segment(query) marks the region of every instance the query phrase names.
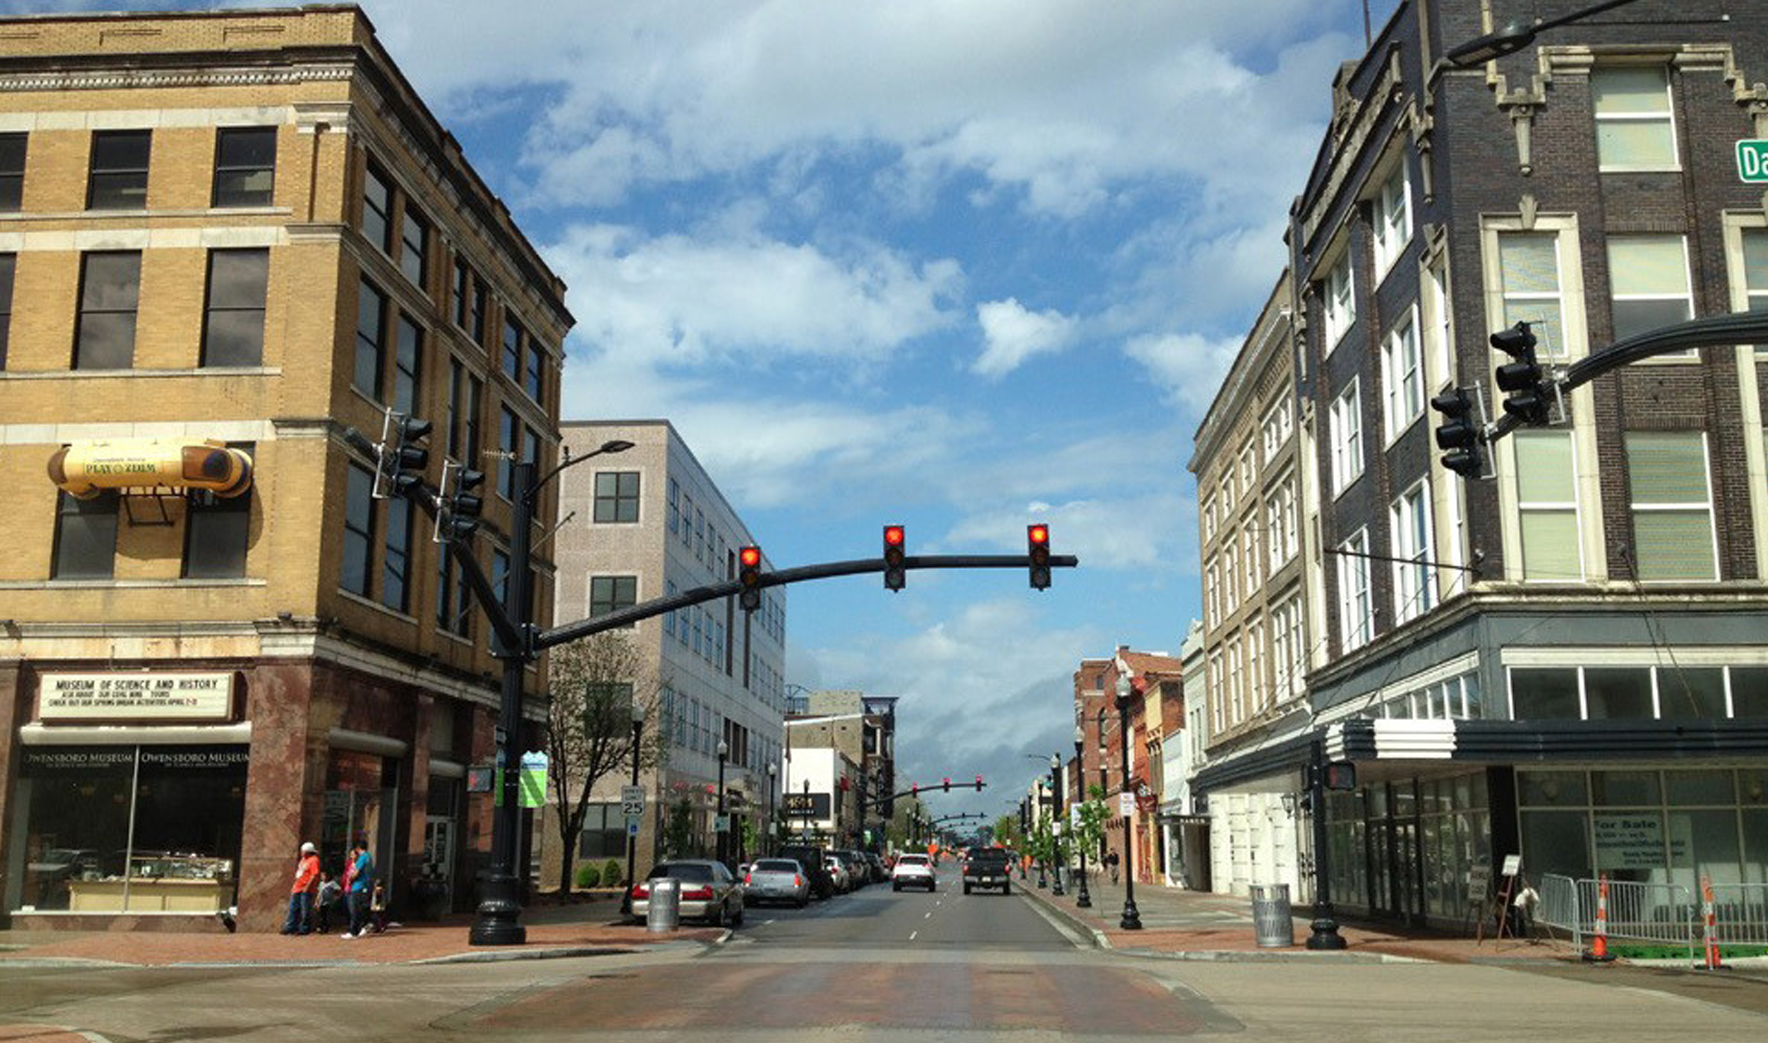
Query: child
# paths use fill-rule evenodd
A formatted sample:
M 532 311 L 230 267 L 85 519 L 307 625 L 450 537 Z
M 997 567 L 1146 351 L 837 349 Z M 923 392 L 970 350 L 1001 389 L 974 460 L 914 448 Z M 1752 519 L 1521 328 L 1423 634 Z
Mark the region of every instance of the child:
M 378 880 L 373 885 L 370 907 L 374 923 L 374 932 L 379 933 L 384 933 L 387 927 L 387 919 L 386 896 L 383 882 Z
M 315 902 L 315 909 L 319 932 L 329 932 L 331 909 L 341 893 L 340 885 L 330 873 L 322 872 Z

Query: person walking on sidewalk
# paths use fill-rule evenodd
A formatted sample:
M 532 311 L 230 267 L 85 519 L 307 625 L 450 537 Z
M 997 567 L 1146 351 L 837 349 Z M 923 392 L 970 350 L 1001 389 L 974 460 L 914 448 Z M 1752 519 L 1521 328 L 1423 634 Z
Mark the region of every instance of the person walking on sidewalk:
M 349 926 L 343 937 L 348 938 L 359 937 L 365 930 L 368 919 L 373 871 L 373 858 L 365 845 L 359 844 L 352 848 L 351 865 L 346 892 L 349 914 Z
M 281 933 L 285 935 L 298 934 L 303 935 L 310 934 L 312 927 L 312 902 L 320 871 L 319 858 L 314 844 L 306 841 L 301 847 L 290 896 L 287 914 Z

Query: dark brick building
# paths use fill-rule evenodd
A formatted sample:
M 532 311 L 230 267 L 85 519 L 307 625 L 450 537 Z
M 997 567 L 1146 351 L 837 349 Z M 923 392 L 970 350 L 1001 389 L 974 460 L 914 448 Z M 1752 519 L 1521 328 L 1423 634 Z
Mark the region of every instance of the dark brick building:
M 1221 793 L 1288 785 L 1308 741 L 1322 737 L 1332 758 L 1359 762 L 1361 787 L 1329 801 L 1331 875 L 1338 904 L 1379 914 L 1460 924 L 1480 877 L 1468 869 L 1521 853 L 1525 873 L 1627 879 L 1692 889 L 1703 874 L 1720 883 L 1768 880 L 1768 484 L 1761 402 L 1768 379 L 1768 347 L 1711 348 L 1636 364 L 1571 393 L 1551 426 L 1519 431 L 1493 446 L 1484 477 L 1466 482 L 1440 465 L 1429 398 L 1457 386 L 1476 391 L 1496 413 L 1490 332 L 1529 320 L 1544 362 L 1559 368 L 1632 334 L 1691 318 L 1768 307 L 1768 195 L 1739 178 L 1734 143 L 1768 133 L 1768 8 L 1706 0 L 1647 0 L 1544 33 L 1522 52 L 1464 70 L 1443 61 L 1445 51 L 1493 26 L 1555 17 L 1587 5 L 1529 0 L 1402 2 L 1361 61 L 1344 66 L 1333 84 L 1333 120 L 1290 221 L 1298 419 L 1320 480 L 1305 492 L 1315 639 L 1323 649 L 1307 679 L 1315 726 L 1296 738 L 1211 763 L 1196 784 Z M 1294 821 L 1306 848 L 1305 812 Z

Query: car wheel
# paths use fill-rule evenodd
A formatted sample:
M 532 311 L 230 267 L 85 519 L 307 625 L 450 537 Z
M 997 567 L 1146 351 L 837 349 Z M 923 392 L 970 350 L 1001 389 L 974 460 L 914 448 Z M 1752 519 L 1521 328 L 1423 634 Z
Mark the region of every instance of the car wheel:
M 893 891 L 899 893 L 902 889 L 900 883 L 893 881 L 892 886 Z
M 721 903 L 717 907 L 716 912 L 712 914 L 710 918 L 714 927 L 723 928 L 727 926 L 727 910 L 725 904 Z

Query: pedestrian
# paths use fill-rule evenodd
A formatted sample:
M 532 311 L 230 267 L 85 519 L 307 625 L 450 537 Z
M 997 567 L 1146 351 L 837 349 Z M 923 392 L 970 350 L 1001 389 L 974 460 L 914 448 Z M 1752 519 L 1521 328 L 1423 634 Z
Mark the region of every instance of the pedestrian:
M 314 909 L 317 921 L 317 930 L 322 934 L 330 931 L 330 915 L 341 893 L 341 888 L 337 880 L 332 874 L 321 871 L 320 882 L 315 897 Z
M 384 933 L 387 926 L 387 900 L 383 881 L 377 880 L 373 886 L 370 904 L 375 933 Z
M 310 934 L 312 926 L 312 903 L 320 872 L 318 855 L 314 844 L 307 842 L 302 844 L 298 858 L 285 921 L 281 931 L 283 935 Z
M 1111 883 L 1115 884 L 1118 882 L 1119 864 L 1119 854 L 1115 851 L 1110 851 L 1107 856 L 1106 860 L 1109 871 Z
M 345 888 L 349 917 L 348 929 L 342 936 L 347 939 L 358 937 L 363 933 L 369 918 L 370 887 L 373 871 L 373 858 L 365 845 L 359 843 L 353 847 L 351 864 Z

